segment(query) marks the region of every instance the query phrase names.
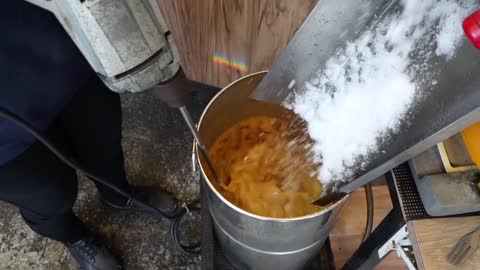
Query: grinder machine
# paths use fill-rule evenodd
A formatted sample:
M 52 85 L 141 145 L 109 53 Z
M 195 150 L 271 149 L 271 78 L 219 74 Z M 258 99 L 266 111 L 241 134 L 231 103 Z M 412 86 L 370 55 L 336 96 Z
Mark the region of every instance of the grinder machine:
M 456 50 L 453 58 L 448 61 L 441 57 L 430 60 L 431 68 L 428 80 L 415 80 L 416 85 L 423 94 L 422 98 L 414 99 L 408 118 L 402 119 L 397 132 L 379 146 L 380 151 L 376 151 L 363 158 L 363 166 L 359 166 L 337 186 L 338 190 L 321 203 L 326 203 L 353 191 L 387 172 L 393 168 L 411 159 L 452 136 L 480 120 L 480 80 L 475 71 L 480 67 L 480 58 L 478 50 L 469 42 L 462 42 Z M 251 97 L 266 102 L 282 103 L 295 88 L 290 86 L 294 81 L 296 86 L 312 80 L 319 69 L 323 68 L 331 56 L 336 54 L 339 48 L 344 48 L 348 42 L 354 40 L 367 30 L 401 7 L 402 1 L 394 0 L 350 0 L 346 1 L 326 0 L 317 5 L 296 33 L 281 56 L 277 60 Z M 468 21 L 466 31 L 469 38 L 478 40 L 478 15 L 474 15 Z M 460 24 L 456 31 L 462 31 Z

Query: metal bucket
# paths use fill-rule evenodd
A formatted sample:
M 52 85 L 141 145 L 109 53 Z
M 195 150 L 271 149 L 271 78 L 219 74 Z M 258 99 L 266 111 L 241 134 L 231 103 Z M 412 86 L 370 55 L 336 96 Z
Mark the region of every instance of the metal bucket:
M 346 197 L 320 212 L 306 216 L 294 218 L 270 218 L 249 213 L 237 207 L 225 199 L 213 186 L 206 175 L 204 169 L 206 165 L 197 147 L 196 151 L 197 161 L 200 166 L 203 178 L 206 183 L 206 193 L 216 235 L 224 253 L 228 260 L 239 269 L 259 269 L 263 270 L 272 269 L 279 270 L 284 269 L 288 270 L 301 269 L 312 258 L 318 254 L 347 199 Z M 232 83 L 219 92 L 211 101 L 203 112 L 198 127 L 205 143 L 209 148 L 219 136 L 227 129 L 236 123 L 252 116 L 267 116 L 280 117 L 284 111 L 280 106 L 256 101 L 248 98 L 250 94 L 256 87 L 267 72 L 265 71 L 248 75 Z

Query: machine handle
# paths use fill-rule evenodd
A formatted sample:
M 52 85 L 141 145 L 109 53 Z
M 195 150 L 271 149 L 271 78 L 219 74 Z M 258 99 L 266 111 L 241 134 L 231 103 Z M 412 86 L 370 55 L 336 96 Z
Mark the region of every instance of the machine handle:
M 470 41 L 476 48 L 480 49 L 480 10 L 477 10 L 466 18 L 464 20 L 462 25 L 465 34 Z
M 178 108 L 183 107 L 190 103 L 192 99 L 192 91 L 190 83 L 186 78 L 184 73 L 181 67 L 174 76 L 168 80 L 158 84 L 152 88 L 154 95 L 169 106 L 173 108 Z

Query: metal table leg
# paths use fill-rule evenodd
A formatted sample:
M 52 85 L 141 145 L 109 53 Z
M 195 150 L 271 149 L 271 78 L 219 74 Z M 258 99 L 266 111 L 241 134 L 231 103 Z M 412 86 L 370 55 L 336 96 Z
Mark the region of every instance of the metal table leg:
M 387 179 L 387 183 L 392 201 L 393 208 L 375 229 L 365 242 L 362 243 L 357 250 L 341 269 L 346 270 L 355 270 L 360 269 L 371 270 L 384 258 L 379 256 L 379 249 L 397 233 L 403 228 L 406 223 L 403 216 L 398 199 L 393 179 L 392 171 L 385 175 Z

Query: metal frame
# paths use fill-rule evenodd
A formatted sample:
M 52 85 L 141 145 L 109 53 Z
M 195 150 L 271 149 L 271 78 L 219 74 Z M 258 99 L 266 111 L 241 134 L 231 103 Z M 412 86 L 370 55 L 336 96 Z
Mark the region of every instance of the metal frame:
M 400 258 L 404 261 L 407 266 L 409 270 L 416 270 L 416 268 L 404 250 L 412 250 L 412 244 L 408 236 L 408 232 L 407 225 L 405 225 L 396 233 L 379 249 L 378 254 L 379 258 L 382 259 L 392 251 L 395 251 Z
M 405 229 L 406 222 L 403 216 L 395 185 L 393 178 L 393 172 L 385 174 L 393 208 L 365 241 L 359 247 L 341 269 L 344 270 L 372 270 L 390 251 L 397 249 L 398 245 L 392 244 L 393 249 L 386 250 L 386 243 L 390 243 L 395 237 L 401 235 L 403 240 L 404 234 L 398 233 Z

